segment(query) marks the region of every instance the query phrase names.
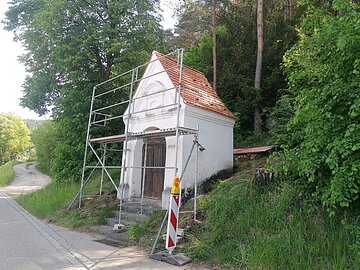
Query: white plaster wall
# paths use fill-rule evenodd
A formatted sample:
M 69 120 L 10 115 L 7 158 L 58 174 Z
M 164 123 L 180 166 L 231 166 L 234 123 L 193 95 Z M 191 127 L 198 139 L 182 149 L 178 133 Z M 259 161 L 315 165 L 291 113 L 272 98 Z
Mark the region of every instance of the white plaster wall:
M 206 150 L 202 152 L 198 151 L 198 183 L 199 183 L 218 172 L 225 169 L 231 169 L 233 166 L 233 128 L 235 120 L 217 113 L 192 106 L 186 104 L 185 111 L 186 116 L 184 123 L 186 127 L 195 128 L 199 127 L 199 132 L 198 141 Z M 185 188 L 194 186 L 195 178 L 195 172 L 196 154 L 194 150 L 182 180 L 182 187 Z M 188 157 L 193 142 L 193 136 L 184 136 L 183 149 L 185 153 L 182 158 L 184 165 Z

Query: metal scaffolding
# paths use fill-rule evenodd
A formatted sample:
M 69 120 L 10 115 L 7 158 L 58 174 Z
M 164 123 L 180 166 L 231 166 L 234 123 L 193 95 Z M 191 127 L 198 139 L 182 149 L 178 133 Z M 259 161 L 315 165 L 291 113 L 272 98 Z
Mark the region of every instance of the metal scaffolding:
M 96 169 L 101 169 L 100 184 L 99 194 L 101 195 L 103 191 L 103 187 L 104 177 L 107 176 L 119 195 L 120 204 L 119 213 L 119 225 L 121 221 L 122 204 L 124 199 L 125 174 L 128 169 L 135 168 L 142 170 L 141 199 L 141 213 L 143 206 L 145 175 L 145 170 L 153 168 L 162 168 L 174 171 L 174 178 L 178 173 L 179 136 L 194 135 L 194 143 L 185 165 L 182 169 L 182 174 L 184 173 L 196 145 L 196 173 L 198 170 L 197 165 L 198 151 L 204 149 L 198 142 L 198 129 L 180 126 L 181 92 L 183 89 L 182 85 L 183 75 L 183 48 L 176 51 L 167 55 L 162 55 L 144 64 L 130 70 L 122 74 L 100 83 L 93 87 L 87 130 L 81 182 L 79 191 L 68 207 L 69 210 L 78 199 L 78 206 L 81 207 L 84 194 L 84 188 L 91 178 Z M 133 140 L 143 140 L 145 147 L 145 151 L 147 151 L 147 143 L 150 138 L 157 138 L 172 137 L 176 137 L 175 144 L 175 158 L 174 165 L 169 167 L 147 167 L 146 158 L 146 153 L 143 157 L 144 161 L 142 166 L 132 166 L 128 164 L 127 152 L 128 148 L 128 143 Z M 174 114 L 176 114 L 176 122 L 175 126 L 164 129 L 154 130 L 139 132 L 131 132 L 131 119 L 141 113 L 163 109 L 168 107 L 173 108 Z M 175 69 L 179 70 L 179 77 L 178 86 L 154 92 L 139 96 L 135 96 L 136 91 L 142 81 L 170 71 Z M 173 104 L 163 104 L 163 106 L 141 110 L 135 110 L 135 103 L 142 99 L 162 93 L 173 91 L 175 99 Z M 158 72 L 151 74 L 145 74 L 148 65 L 156 61 L 161 61 L 161 57 L 170 57 L 175 60 L 173 66 L 168 66 Z M 119 161 L 121 158 L 121 165 L 117 164 L 112 164 L 106 159 L 111 152 L 119 153 Z M 120 127 L 124 129 L 122 134 L 117 134 L 112 130 L 108 128 L 110 121 L 117 121 Z M 120 169 L 120 180 L 113 179 L 109 169 Z M 194 209 L 194 218 L 196 218 L 196 198 L 195 196 Z M 197 183 L 195 181 L 195 193 Z

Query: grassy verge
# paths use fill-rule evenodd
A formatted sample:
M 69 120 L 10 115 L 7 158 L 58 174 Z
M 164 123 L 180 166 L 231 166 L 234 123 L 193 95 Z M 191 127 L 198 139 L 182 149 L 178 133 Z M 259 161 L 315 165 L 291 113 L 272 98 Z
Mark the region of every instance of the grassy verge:
M 142 223 L 136 224 L 130 227 L 128 231 L 129 239 L 133 241 L 135 241 L 140 244 L 138 245 L 147 246 L 153 244 L 157 231 L 160 226 L 161 221 L 163 217 L 163 213 L 161 209 L 157 210 L 156 210 L 150 214 L 148 218 Z
M 320 208 L 316 211 L 309 213 L 299 200 L 297 188 L 286 182 L 278 182 L 263 188 L 255 187 L 248 181 L 249 177 L 243 174 L 234 179 L 224 181 L 218 184 L 213 192 L 201 199 L 199 203 L 201 214 L 205 217 L 202 224 L 192 227 L 187 236 L 190 242 L 187 246 L 187 251 L 193 256 L 202 260 L 213 262 L 229 268 L 260 269 L 360 269 L 360 259 L 359 252 L 348 247 L 356 241 L 356 237 L 346 225 L 359 228 L 359 212 L 330 219 Z
M 42 219 L 46 219 L 51 222 L 70 228 L 85 228 L 94 225 L 106 224 L 105 218 L 109 216 L 116 207 L 116 193 L 114 193 L 109 181 L 104 181 L 104 191 L 103 196 L 96 196 L 99 191 L 99 175 L 95 175 L 84 188 L 83 207 L 79 209 L 75 207 L 69 211 L 64 211 L 79 190 L 79 183 L 58 183 L 54 182 L 42 189 L 33 193 L 20 196 L 17 200 L 24 208 L 37 217 Z
M 15 175 L 13 168 L 14 165 L 21 163 L 20 161 L 10 161 L 0 167 L 0 186 L 6 186 L 10 184 L 14 179 Z

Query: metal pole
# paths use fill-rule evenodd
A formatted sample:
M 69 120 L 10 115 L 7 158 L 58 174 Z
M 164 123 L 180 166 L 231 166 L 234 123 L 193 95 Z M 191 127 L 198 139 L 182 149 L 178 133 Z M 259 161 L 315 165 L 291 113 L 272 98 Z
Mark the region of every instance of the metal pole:
M 104 167 L 105 172 L 109 178 L 113 185 L 116 189 L 118 192 L 118 187 L 117 187 L 108 171 L 107 171 L 105 166 L 103 164 L 101 159 L 97 154 L 95 150 L 91 145 L 90 143 L 89 146 L 93 152 L 98 161 L 102 167 L 103 169 Z
M 102 193 L 103 186 L 104 172 L 106 159 L 107 143 L 105 143 L 103 147 L 104 147 L 103 150 L 104 150 L 103 153 L 103 163 L 104 167 L 102 167 L 101 177 L 100 190 L 99 194 L 101 197 Z
M 194 220 L 196 220 L 197 210 L 197 190 L 198 166 L 198 158 L 199 146 L 197 143 L 196 153 L 195 170 L 195 178 L 194 195 Z M 198 135 L 196 135 L 196 141 L 198 141 Z M 199 131 L 199 126 L 198 129 Z
M 145 141 L 144 161 L 143 170 L 142 180 L 141 197 L 140 214 L 144 213 L 143 212 L 143 202 L 144 194 L 144 190 L 146 175 L 147 156 L 147 147 L 148 141 L 147 139 L 143 140 Z
M 155 252 L 156 246 L 162 230 L 163 228 L 168 215 L 169 209 L 167 209 L 163 219 L 159 230 L 158 231 L 157 236 L 154 243 L 152 248 L 150 254 L 151 255 Z
M 82 196 L 84 184 L 85 171 L 87 156 L 88 146 L 90 142 L 89 141 L 90 129 L 91 123 L 91 119 L 93 107 L 94 99 L 96 89 L 96 85 L 95 87 L 93 87 L 92 95 L 92 99 L 90 109 L 88 121 L 87 133 L 86 138 L 85 150 L 83 164 L 82 176 L 81 181 L 79 199 L 79 209 L 81 206 Z
M 130 119 L 131 115 L 132 102 L 133 96 L 132 98 L 133 92 L 136 69 L 133 69 L 132 72 L 131 84 L 129 96 L 129 101 L 128 110 L 127 121 L 125 129 L 125 134 L 124 149 L 122 162 L 122 166 L 120 182 L 121 189 L 120 192 L 119 215 L 118 224 L 121 224 L 122 200 L 123 201 L 124 194 L 125 172 L 126 170 L 127 152 L 128 136 Z
M 72 207 L 72 206 L 78 197 L 79 197 L 80 193 L 80 189 L 73 199 L 67 208 L 66 212 L 67 211 Z M 89 175 L 84 182 L 83 186 L 85 187 L 85 186 L 89 180 L 96 168 L 93 168 Z M 97 166 L 99 163 L 99 162 L 95 165 Z
M 174 167 L 175 167 L 174 173 L 174 177 L 176 177 L 178 172 L 177 164 L 178 162 L 178 151 L 179 135 L 179 131 L 180 111 L 181 106 L 180 101 L 180 95 L 182 83 L 182 78 L 183 58 L 183 49 L 179 49 L 180 59 L 180 64 L 179 68 L 180 72 L 179 77 L 179 83 L 177 97 L 177 114 L 176 131 L 176 135 L 175 154 L 175 163 Z

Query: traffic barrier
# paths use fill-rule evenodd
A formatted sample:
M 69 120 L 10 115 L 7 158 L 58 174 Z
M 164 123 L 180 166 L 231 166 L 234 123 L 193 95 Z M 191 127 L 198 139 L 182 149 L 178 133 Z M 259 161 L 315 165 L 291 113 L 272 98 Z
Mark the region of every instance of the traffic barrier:
M 181 199 L 180 198 L 180 179 L 179 177 L 175 177 L 173 181 L 170 197 L 168 223 L 166 241 L 166 248 L 170 255 L 174 249 L 175 249 L 177 241 L 177 230 L 178 224 L 179 208 Z

